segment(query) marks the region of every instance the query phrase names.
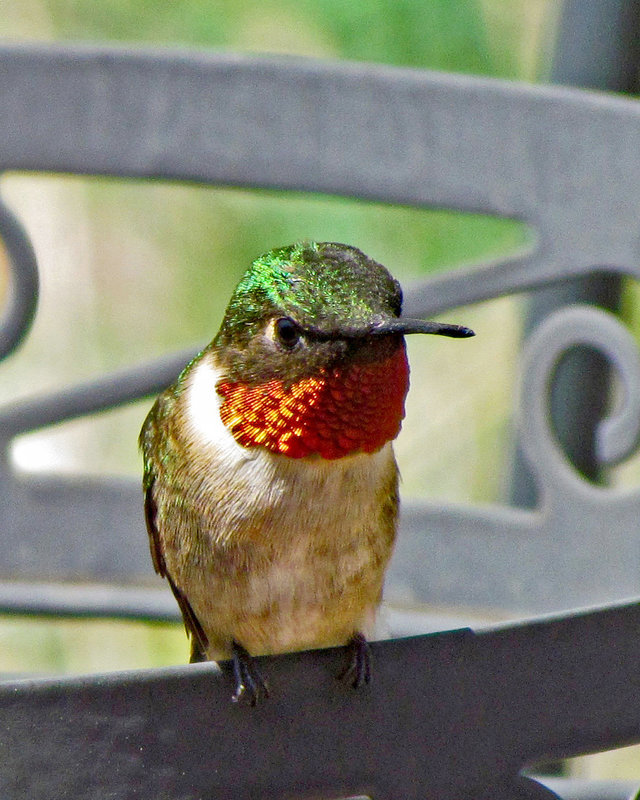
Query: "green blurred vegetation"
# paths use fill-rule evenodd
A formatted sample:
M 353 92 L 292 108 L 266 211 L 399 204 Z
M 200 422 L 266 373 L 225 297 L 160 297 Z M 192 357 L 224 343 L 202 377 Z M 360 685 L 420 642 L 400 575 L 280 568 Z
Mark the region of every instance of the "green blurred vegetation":
M 0 669 L 6 673 L 22 674 L 26 671 L 35 674 L 104 672 L 115 670 L 145 668 L 186 662 L 188 658 L 188 645 L 182 626 L 168 623 L 97 620 L 84 620 L 17 617 L 5 617 L 0 624 Z
M 527 233 L 514 221 L 300 194 L 82 178 L 15 175 L 3 180 L 3 193 L 33 237 L 42 273 L 41 309 L 34 330 L 18 355 L 3 366 L 2 401 L 55 387 L 165 352 L 208 340 L 215 333 L 229 292 L 248 263 L 262 251 L 302 238 L 350 242 L 384 263 L 404 282 L 428 272 L 479 261 L 523 247 Z M 325 58 L 337 58 L 532 80 L 545 71 L 557 3 L 544 0 L 359 0 L 346 3 L 335 0 L 174 0 L 170 4 L 143 0 L 4 0 L 0 35 L 8 40 L 119 42 L 128 46 L 204 47 Z M 452 352 L 443 342 L 411 343 L 412 381 L 404 432 L 397 446 L 405 493 L 472 502 L 496 500 L 502 490 L 520 314 L 516 301 L 504 299 L 447 316 L 474 326 L 481 336 Z M 174 663 L 185 659 L 186 645 L 179 626 L 54 621 L 20 621 L 12 618 L 0 625 L 0 668 L 8 670 L 76 671 Z M 20 441 L 15 454 L 22 468 L 94 472 L 139 473 L 136 436 L 149 402 L 103 415 L 98 421 L 79 421 Z
M 539 57 L 547 52 L 550 38 L 542 28 L 552 23 L 558 4 L 550 0 L 362 0 L 346 3 L 341 0 L 234 0 L 175 0 L 169 4 L 151 0 L 103 0 L 98 4 L 83 0 L 4 0 L 0 34 L 4 38 L 85 41 L 117 41 L 132 45 L 144 44 L 198 47 L 230 47 L 246 51 L 348 59 L 415 67 L 511 77 L 534 78 L 540 68 Z

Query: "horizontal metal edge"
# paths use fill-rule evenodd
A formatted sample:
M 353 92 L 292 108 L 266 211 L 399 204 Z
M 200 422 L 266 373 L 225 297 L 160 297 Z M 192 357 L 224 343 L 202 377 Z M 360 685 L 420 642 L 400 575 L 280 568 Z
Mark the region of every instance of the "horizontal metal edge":
M 156 588 L 143 588 L 109 585 L 54 583 L 0 582 L 0 614 L 22 614 L 36 616 L 106 618 L 175 622 L 181 619 L 175 600 L 168 587 Z

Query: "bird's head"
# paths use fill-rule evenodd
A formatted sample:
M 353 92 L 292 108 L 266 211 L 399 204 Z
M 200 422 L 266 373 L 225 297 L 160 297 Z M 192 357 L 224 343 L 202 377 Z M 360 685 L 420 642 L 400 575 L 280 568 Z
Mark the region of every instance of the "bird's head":
M 404 336 L 411 333 L 431 333 L 461 338 L 474 335 L 468 327 L 401 318 L 402 296 L 400 285 L 384 267 L 354 247 L 333 243 L 303 243 L 273 250 L 255 260 L 232 295 L 219 332 L 210 347 L 221 377 L 217 384 L 221 419 L 239 443 L 247 447 L 260 446 L 292 458 L 311 456 L 333 459 L 358 452 L 374 452 L 398 434 L 404 414 L 404 400 L 410 383 Z

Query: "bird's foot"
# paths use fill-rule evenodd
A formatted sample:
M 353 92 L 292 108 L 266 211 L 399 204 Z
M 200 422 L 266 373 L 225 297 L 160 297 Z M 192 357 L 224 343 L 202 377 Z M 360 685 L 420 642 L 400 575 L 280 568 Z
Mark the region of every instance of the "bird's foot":
M 347 646 L 349 654 L 349 658 L 345 667 L 338 676 L 339 680 L 349 681 L 354 688 L 357 689 L 371 682 L 371 656 L 370 647 L 365 637 L 362 633 L 355 633 Z
M 234 641 L 232 645 L 233 661 L 233 671 L 235 682 L 235 691 L 232 697 L 232 702 L 238 702 L 242 699 L 246 699 L 253 708 L 261 697 L 269 698 L 269 689 L 267 684 L 249 653 L 240 645 Z

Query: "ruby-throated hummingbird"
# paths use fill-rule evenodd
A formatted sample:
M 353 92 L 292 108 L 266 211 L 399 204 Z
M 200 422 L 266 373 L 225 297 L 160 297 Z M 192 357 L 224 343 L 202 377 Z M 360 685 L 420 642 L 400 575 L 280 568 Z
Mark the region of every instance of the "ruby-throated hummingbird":
M 245 692 L 252 703 L 268 690 L 251 656 L 347 644 L 353 649 L 348 674 L 356 687 L 370 679 L 367 637 L 380 601 L 385 570 L 395 541 L 398 504 L 398 472 L 391 443 L 400 430 L 409 375 L 404 334 L 431 333 L 460 338 L 474 335 L 468 327 L 401 318 L 402 288 L 384 267 L 353 247 L 334 243 L 302 243 L 274 250 L 258 258 L 243 276 L 232 297 L 217 336 L 187 365 L 175 383 L 159 396 L 144 423 L 139 440 L 144 456 L 145 510 L 154 567 L 171 584 L 191 639 L 191 661 L 233 657 L 237 701 Z

